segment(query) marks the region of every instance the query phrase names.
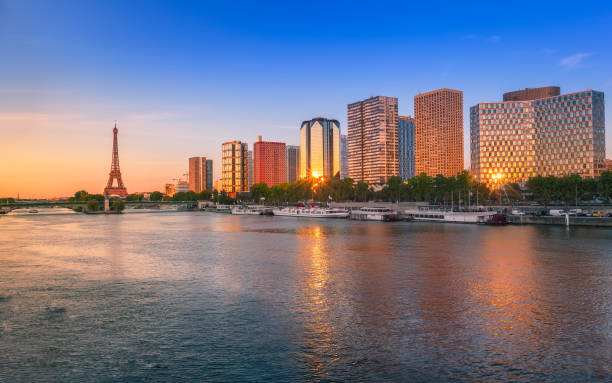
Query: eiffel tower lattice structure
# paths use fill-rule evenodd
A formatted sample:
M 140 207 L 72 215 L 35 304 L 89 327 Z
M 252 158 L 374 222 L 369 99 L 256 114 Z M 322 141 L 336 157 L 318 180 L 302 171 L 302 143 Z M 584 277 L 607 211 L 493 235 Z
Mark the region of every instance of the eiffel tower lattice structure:
M 119 164 L 118 145 L 118 141 L 117 137 L 118 131 L 115 121 L 115 125 L 113 131 L 114 136 L 113 141 L 113 148 L 111 169 L 109 175 L 107 186 L 104 190 L 105 196 L 115 196 L 126 197 L 128 193 L 126 188 L 122 180 Z M 113 186 L 113 182 L 115 179 L 117 183 L 117 186 Z

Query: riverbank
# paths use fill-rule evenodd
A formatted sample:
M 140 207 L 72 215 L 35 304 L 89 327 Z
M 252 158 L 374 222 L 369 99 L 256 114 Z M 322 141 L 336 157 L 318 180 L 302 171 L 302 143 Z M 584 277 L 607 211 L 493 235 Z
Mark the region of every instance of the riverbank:
M 566 225 L 566 216 L 551 216 L 507 215 L 508 223 L 522 225 L 530 224 L 541 225 Z M 612 227 L 612 218 L 606 217 L 587 217 L 569 216 L 569 226 L 589 226 L 608 227 Z

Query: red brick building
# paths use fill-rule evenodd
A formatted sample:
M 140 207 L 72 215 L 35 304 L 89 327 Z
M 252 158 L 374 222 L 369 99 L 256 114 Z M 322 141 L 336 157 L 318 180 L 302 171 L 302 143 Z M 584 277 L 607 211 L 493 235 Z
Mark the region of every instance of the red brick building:
M 270 187 L 287 181 L 286 165 L 286 144 L 278 142 L 268 142 L 262 141 L 262 137 L 258 135 L 258 141 L 253 144 L 253 158 L 254 162 L 253 167 L 254 175 L 253 184 L 264 183 Z

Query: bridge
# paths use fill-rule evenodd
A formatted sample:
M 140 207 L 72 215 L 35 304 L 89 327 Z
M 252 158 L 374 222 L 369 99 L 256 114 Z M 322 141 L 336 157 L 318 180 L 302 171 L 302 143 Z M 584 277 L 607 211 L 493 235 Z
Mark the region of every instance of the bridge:
M 0 208 L 8 208 L 11 210 L 21 208 L 33 208 L 37 207 L 44 208 L 61 207 L 70 208 L 83 207 L 87 206 L 88 201 L 49 201 L 42 200 L 38 201 L 18 201 L 11 203 L 5 202 L 0 204 Z M 186 205 L 192 207 L 197 206 L 198 201 L 125 201 L 124 199 L 125 206 L 145 206 L 178 205 Z

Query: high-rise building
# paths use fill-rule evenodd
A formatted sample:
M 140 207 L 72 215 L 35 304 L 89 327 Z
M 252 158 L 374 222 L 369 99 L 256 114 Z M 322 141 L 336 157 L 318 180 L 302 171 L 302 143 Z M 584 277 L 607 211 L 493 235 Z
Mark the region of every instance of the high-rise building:
M 348 177 L 348 136 L 344 134 L 340 136 L 340 178 L 343 179 Z
M 269 187 L 286 182 L 287 177 L 286 144 L 279 142 L 272 142 L 262 141 L 262 136 L 258 136 L 258 140 L 253 144 L 254 170 L 254 183 L 264 183 Z
M 470 108 L 471 171 L 478 180 L 490 184 L 525 181 L 531 177 L 538 175 L 547 176 L 560 176 L 572 174 L 578 174 L 584 177 L 598 177 L 605 168 L 605 134 L 604 93 L 587 89 L 587 91 L 523 101 L 513 101 L 480 103 Z
M 209 160 L 204 157 L 191 157 L 189 160 L 189 190 L 198 193 L 202 192 L 204 190 L 212 190 L 213 176 L 212 172 L 213 164 L 212 160 Z
M 287 160 L 287 181 L 285 182 L 291 183 L 295 182 L 299 179 L 300 175 L 300 150 L 299 146 L 287 145 L 287 152 L 286 156 Z
M 442 175 L 446 177 L 455 176 L 463 170 L 463 95 L 461 91 L 446 89 L 441 89 L 417 95 L 414 99 L 415 123 L 415 175 L 424 173 L 430 176 Z
M 415 155 L 414 151 L 415 141 L 415 122 L 412 117 L 398 116 L 398 141 L 399 173 L 403 180 L 407 180 L 415 176 Z
M 247 164 L 248 172 L 248 182 L 247 182 L 249 189 L 250 190 L 254 182 L 254 170 L 253 166 L 254 162 L 253 155 L 253 151 L 248 149 L 247 153 L 247 157 L 248 165 Z
M 311 120 L 303 121 L 300 130 L 300 178 L 313 177 L 334 177 L 339 176 L 340 168 L 340 123 L 336 120 L 332 120 L 321 117 L 318 117 Z
M 235 197 L 237 193 L 247 192 L 249 191 L 248 182 L 248 144 L 237 141 L 230 142 L 222 143 L 222 190 L 232 197 Z
M 393 97 L 377 96 L 365 100 L 353 103 L 348 105 L 348 176 L 357 182 L 361 181 L 370 184 L 382 184 L 391 176 L 399 175 L 398 162 L 398 139 L 397 135 L 398 99 Z
M 556 96 L 560 95 L 560 87 L 556 86 L 548 86 L 550 87 L 528 88 L 520 90 L 509 92 L 503 94 L 503 101 L 526 101 Z
M 610 171 L 612 171 L 612 159 L 606 159 L 605 162 L 605 170 Z

